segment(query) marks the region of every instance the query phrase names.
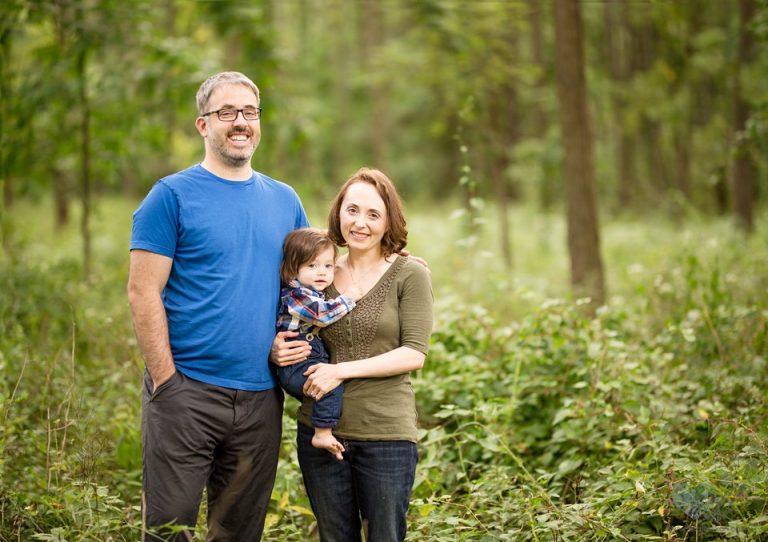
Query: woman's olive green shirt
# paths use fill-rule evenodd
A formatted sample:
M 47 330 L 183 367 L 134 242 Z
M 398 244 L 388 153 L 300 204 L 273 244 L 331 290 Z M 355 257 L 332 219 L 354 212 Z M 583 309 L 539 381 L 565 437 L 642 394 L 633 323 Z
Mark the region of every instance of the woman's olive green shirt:
M 331 364 L 368 358 L 405 346 L 427 354 L 432 326 L 432 307 L 433 299 L 429 274 L 423 265 L 398 255 L 394 262 L 370 291 L 358 301 L 354 309 L 343 318 L 323 329 L 321 334 L 331 358 Z M 333 432 L 338 437 L 354 440 L 403 440 L 417 442 L 417 419 L 415 398 L 408 373 L 388 377 L 351 379 L 345 382 L 341 420 Z M 312 399 L 305 397 L 299 409 L 298 420 L 311 428 L 310 422 Z M 332 285 L 326 292 L 328 297 L 337 297 L 339 293 Z

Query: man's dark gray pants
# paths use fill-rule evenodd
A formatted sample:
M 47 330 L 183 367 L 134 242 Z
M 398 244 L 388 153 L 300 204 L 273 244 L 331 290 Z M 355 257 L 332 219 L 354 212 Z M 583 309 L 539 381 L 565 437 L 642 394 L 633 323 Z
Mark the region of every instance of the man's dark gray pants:
M 282 427 L 283 393 L 279 388 L 256 392 L 230 389 L 207 384 L 190 378 L 178 372 L 151 394 L 152 382 L 145 370 L 142 398 L 143 488 L 142 510 L 145 530 L 144 540 L 191 540 L 204 488 L 208 489 L 208 541 L 257 541 L 261 538 L 268 505 L 276 474 Z M 167 524 L 191 527 L 174 533 L 158 528 Z

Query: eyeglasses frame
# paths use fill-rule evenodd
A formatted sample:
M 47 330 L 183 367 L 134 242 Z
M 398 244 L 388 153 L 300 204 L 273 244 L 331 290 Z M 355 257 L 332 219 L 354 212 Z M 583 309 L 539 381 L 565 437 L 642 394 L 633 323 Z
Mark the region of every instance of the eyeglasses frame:
M 253 122 L 261 119 L 262 109 L 261 107 L 252 108 L 252 107 L 237 109 L 227 107 L 217 110 L 211 111 L 201 114 L 202 118 L 214 114 L 216 114 L 219 121 L 224 122 L 233 122 L 237 119 L 238 115 L 243 114 L 243 119 L 247 122 Z M 223 111 L 232 111 L 233 109 L 235 112 L 235 117 L 230 120 L 224 120 L 220 118 L 220 113 Z M 250 111 L 254 110 L 258 112 L 258 118 L 250 120 L 245 117 L 245 112 L 246 110 Z

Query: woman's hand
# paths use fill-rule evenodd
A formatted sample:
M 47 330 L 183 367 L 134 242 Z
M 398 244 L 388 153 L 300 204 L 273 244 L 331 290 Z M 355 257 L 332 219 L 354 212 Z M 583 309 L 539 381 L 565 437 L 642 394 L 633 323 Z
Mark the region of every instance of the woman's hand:
M 285 339 L 298 336 L 300 333 L 293 331 L 284 331 L 278 333 L 273 341 L 270 353 L 270 361 L 280 367 L 289 366 L 305 360 L 311 351 L 311 347 L 307 341 L 289 341 Z
M 344 382 L 342 375 L 342 369 L 338 364 L 318 363 L 308 368 L 303 374 L 308 377 L 303 389 L 305 395 L 314 399 L 318 400 Z

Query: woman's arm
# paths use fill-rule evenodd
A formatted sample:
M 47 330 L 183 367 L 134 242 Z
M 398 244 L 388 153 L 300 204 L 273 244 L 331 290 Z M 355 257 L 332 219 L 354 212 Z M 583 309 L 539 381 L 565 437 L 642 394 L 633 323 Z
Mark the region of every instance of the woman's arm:
M 393 376 L 421 369 L 424 364 L 432 327 L 432 292 L 429 274 L 421 266 L 414 264 L 411 271 L 398 289 L 400 324 L 400 346 L 385 353 L 364 359 L 333 364 L 321 364 L 313 366 L 304 373 L 308 378 L 304 388 L 305 395 L 316 394 L 315 399 L 320 398 L 347 380 L 357 378 L 372 378 Z
M 304 373 L 308 378 L 304 388 L 304 393 L 317 400 L 340 385 L 346 380 L 354 378 L 372 378 L 392 376 L 422 369 L 426 355 L 407 346 L 402 346 L 388 352 L 369 358 L 335 364 L 315 364 Z

